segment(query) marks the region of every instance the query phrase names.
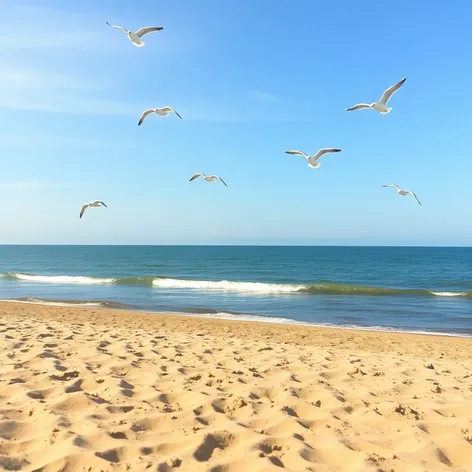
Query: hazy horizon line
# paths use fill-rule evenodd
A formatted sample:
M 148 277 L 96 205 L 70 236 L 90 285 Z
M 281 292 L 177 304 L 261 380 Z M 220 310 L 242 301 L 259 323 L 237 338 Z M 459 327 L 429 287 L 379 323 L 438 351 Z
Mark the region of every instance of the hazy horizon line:
M 103 247 L 114 246 L 118 247 L 122 246 L 143 247 L 342 247 L 381 248 L 466 248 L 472 248 L 472 245 L 467 246 L 457 245 L 397 245 L 373 244 L 369 245 L 357 244 L 276 244 L 135 244 L 131 243 L 119 244 L 79 244 L 57 243 L 58 244 L 48 243 L 18 244 L 12 243 L 0 243 L 0 246 L 13 246 L 17 247 L 26 246 L 67 246 L 82 247 L 87 246 Z

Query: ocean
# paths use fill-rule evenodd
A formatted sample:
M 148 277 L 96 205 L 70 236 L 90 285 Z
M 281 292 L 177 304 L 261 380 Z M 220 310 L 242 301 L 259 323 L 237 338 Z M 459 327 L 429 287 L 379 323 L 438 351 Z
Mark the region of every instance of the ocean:
M 472 248 L 386 247 L 278 247 L 232 246 L 0 246 L 0 299 L 42 303 L 111 307 L 159 312 L 182 313 L 199 316 L 370 329 L 472 336 Z

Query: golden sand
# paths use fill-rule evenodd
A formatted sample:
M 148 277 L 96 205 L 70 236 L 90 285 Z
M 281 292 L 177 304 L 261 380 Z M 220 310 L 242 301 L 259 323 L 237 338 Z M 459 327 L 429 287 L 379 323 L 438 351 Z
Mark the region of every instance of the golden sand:
M 28 471 L 167 471 L 171 472 L 302 471 L 472 471 L 472 339 L 387 333 L 230 321 L 107 310 L 70 308 L 0 302 L 0 469 Z

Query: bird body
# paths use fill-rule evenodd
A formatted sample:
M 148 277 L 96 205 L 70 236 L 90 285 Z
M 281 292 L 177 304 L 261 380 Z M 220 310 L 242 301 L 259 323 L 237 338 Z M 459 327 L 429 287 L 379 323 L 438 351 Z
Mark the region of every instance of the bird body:
M 390 107 L 388 107 L 382 103 L 378 102 L 376 102 L 370 105 L 376 111 L 382 114 L 386 114 L 390 112 L 393 109 Z
M 111 23 L 105 22 L 110 26 L 114 28 L 119 29 L 125 32 L 130 40 L 134 46 L 138 47 L 142 47 L 146 44 L 141 38 L 147 34 L 164 29 L 164 27 L 143 27 L 135 32 L 130 31 L 125 28 L 121 26 L 115 25 L 109 24 Z
M 207 182 L 213 182 L 217 180 L 221 181 L 226 187 L 227 185 L 223 180 L 222 178 L 216 175 L 208 175 L 201 173 L 196 173 L 188 180 L 191 181 L 192 181 L 200 177 L 201 177 Z
M 334 153 L 343 151 L 341 149 L 333 148 L 324 148 L 320 150 L 315 154 L 310 156 L 301 151 L 293 150 L 285 151 L 285 153 L 293 155 L 300 155 L 306 158 L 308 162 L 308 167 L 313 168 L 317 168 L 321 166 L 321 163 L 319 163 L 319 158 L 324 155 L 330 153 Z
M 376 102 L 369 104 L 365 103 L 361 103 L 347 109 L 345 111 L 351 111 L 368 108 L 372 109 L 382 114 L 388 114 L 393 109 L 387 106 L 387 104 L 393 94 L 403 85 L 406 80 L 406 77 L 401 80 L 401 81 L 390 87 L 386 90 L 378 102 Z
M 173 113 L 181 119 L 182 119 L 181 115 L 175 111 L 172 107 L 168 106 L 163 106 L 165 107 L 147 109 L 142 113 L 138 122 L 138 126 L 140 126 L 143 122 L 150 114 L 154 113 L 160 116 L 166 116 L 170 114 L 168 113 Z
M 86 204 L 84 204 L 81 208 L 79 218 L 83 218 L 82 217 L 86 209 L 90 207 L 98 207 L 102 206 L 107 207 L 107 206 L 104 202 L 97 200 L 94 201 Z
M 129 31 L 127 31 L 127 35 L 131 42 L 137 47 L 142 47 L 146 44 L 145 43 L 136 33 Z
M 382 185 L 382 187 L 392 187 L 397 189 L 397 194 L 404 196 L 410 195 L 414 197 L 419 204 L 420 205 L 422 205 L 418 198 L 417 197 L 414 192 L 401 189 L 398 185 L 394 184 L 384 184 L 386 185 Z

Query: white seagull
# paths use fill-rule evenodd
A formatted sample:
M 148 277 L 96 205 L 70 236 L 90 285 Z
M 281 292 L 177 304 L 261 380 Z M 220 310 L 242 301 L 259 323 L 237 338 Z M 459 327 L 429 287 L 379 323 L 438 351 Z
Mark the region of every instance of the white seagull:
M 389 100 L 394 93 L 403 85 L 406 80 L 406 77 L 401 80 L 401 81 L 390 87 L 385 91 L 379 101 L 370 104 L 362 103 L 346 109 L 346 111 L 350 111 L 362 109 L 366 108 L 370 108 L 382 114 L 386 114 L 390 112 L 392 108 L 386 106 Z
M 167 116 L 170 114 L 168 113 L 173 113 L 181 119 L 182 119 L 181 115 L 175 111 L 172 107 L 168 106 L 163 106 L 165 107 L 147 109 L 142 113 L 138 122 L 138 126 L 140 126 L 143 122 L 146 117 L 153 113 L 154 113 L 160 116 Z
M 397 185 L 395 184 L 384 184 L 386 185 L 382 185 L 382 187 L 393 187 L 397 189 L 397 193 L 400 195 L 404 196 L 409 195 L 413 196 L 420 205 L 422 205 L 418 198 L 417 197 L 414 192 L 403 190 Z
M 341 149 L 333 148 L 326 148 L 319 150 L 315 155 L 309 156 L 303 152 L 296 150 L 289 150 L 284 152 L 292 155 L 300 155 L 306 158 L 308 162 L 308 166 L 311 168 L 317 168 L 321 166 L 321 165 L 318 161 L 320 157 L 326 154 L 331 153 L 341 152 Z
M 109 24 L 111 23 L 105 22 L 110 26 L 121 30 L 125 32 L 132 43 L 137 47 L 142 47 L 146 44 L 141 38 L 147 34 L 158 31 L 164 29 L 164 27 L 143 27 L 135 32 L 130 31 L 125 28 L 121 26 L 115 25 Z
M 88 207 L 98 207 L 102 206 L 107 207 L 107 206 L 104 202 L 97 200 L 83 205 L 81 209 L 79 218 L 83 218 L 82 217 L 85 211 Z
M 191 181 L 192 181 L 200 177 L 202 177 L 205 181 L 209 182 L 213 182 L 216 180 L 220 180 L 226 187 L 227 185 L 223 180 L 222 178 L 216 175 L 208 175 L 201 173 L 196 173 L 188 180 Z

